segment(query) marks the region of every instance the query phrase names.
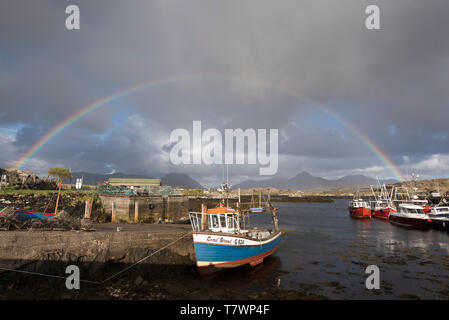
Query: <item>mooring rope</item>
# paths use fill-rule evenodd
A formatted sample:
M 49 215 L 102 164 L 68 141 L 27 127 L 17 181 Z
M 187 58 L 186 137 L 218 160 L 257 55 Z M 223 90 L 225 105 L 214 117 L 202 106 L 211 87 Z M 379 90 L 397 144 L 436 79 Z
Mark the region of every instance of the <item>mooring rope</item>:
M 169 247 L 185 237 L 192 233 L 189 231 L 181 236 L 181 237 L 173 241 L 148 255 L 131 265 L 100 282 L 96 281 L 83 280 L 81 279 L 78 281 L 82 282 L 94 284 L 103 284 L 108 281 L 114 278 L 123 273 L 156 254 Z M 33 275 L 40 276 L 63 279 L 66 280 L 66 277 L 54 275 L 40 273 L 27 271 L 23 270 L 12 269 L 4 268 L 0 267 L 0 270 L 12 272 L 16 272 L 21 273 Z
M 191 234 L 191 231 L 189 231 L 176 240 L 170 243 L 154 252 L 141 259 L 135 263 L 130 266 L 129 266 L 117 273 L 107 278 L 100 283 L 104 283 L 111 279 L 128 270 L 147 259 L 161 251 L 169 247 L 188 235 Z
M 66 280 L 66 277 L 53 275 L 46 274 L 34 272 L 26 271 L 25 270 L 9 269 L 0 267 L 0 270 L 22 273 L 27 274 L 41 276 L 49 277 L 53 278 L 57 278 Z M 101 282 L 100 282 L 85 280 L 80 279 L 79 281 L 82 282 L 97 284 L 101 284 Z

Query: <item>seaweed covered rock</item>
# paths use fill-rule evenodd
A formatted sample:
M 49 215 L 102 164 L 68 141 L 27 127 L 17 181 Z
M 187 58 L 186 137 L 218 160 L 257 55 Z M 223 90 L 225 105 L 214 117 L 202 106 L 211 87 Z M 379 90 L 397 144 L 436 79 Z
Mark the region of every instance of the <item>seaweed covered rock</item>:
M 80 219 L 75 218 L 65 211 L 64 210 L 60 212 L 54 217 L 47 219 L 36 218 L 26 219 L 21 215 L 17 213 L 15 208 L 7 207 L 0 212 L 0 230 L 6 231 L 13 230 L 53 230 L 58 231 L 81 230 L 81 223 Z M 91 225 L 89 226 L 86 224 L 85 230 L 91 230 L 93 229 Z
M 66 211 L 62 209 L 55 217 L 48 219 L 48 220 L 53 230 L 58 230 L 56 229 L 65 230 L 79 230 L 80 228 L 81 222 L 80 224 L 80 219 L 75 218 Z
M 92 220 L 84 218 L 81 221 L 80 228 L 81 230 L 86 231 L 95 231 L 95 227 L 94 229 Z
M 23 229 L 26 225 L 26 221 L 23 217 L 18 214 L 17 214 L 15 209 L 11 207 L 5 207 L 0 213 L 0 230 L 6 231 L 11 230 L 18 230 Z

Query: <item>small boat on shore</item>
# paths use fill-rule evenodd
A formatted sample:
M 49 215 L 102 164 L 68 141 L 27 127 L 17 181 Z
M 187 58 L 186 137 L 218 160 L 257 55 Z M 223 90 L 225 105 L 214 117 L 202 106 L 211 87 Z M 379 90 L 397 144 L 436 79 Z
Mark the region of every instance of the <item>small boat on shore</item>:
M 15 209 L 15 213 L 18 214 L 27 220 L 30 219 L 47 219 L 52 218 L 55 216 L 54 214 L 37 212 L 33 211 L 26 210 L 20 209 Z M 0 206 L 0 214 L 1 214 L 4 208 L 1 208 Z
M 230 188 L 227 183 L 223 185 L 223 199 L 217 207 L 208 209 L 205 205 L 202 205 L 201 212 L 193 212 L 189 213 L 191 223 L 193 231 L 193 240 L 195 251 L 197 264 L 200 274 L 205 275 L 227 268 L 232 268 L 248 264 L 251 266 L 255 266 L 261 263 L 277 249 L 281 240 L 281 232 L 278 226 L 277 209 L 271 206 L 271 203 L 267 202 L 268 208 L 272 215 L 274 229 L 258 228 L 249 226 L 249 211 L 241 210 L 240 201 L 238 201 L 236 210 L 228 205 L 227 194 Z
M 400 203 L 397 208 L 397 212 L 390 212 L 389 219 L 390 222 L 397 225 L 409 228 L 414 228 L 424 230 L 428 229 L 430 226 L 430 219 L 428 215 L 424 211 L 422 206 L 410 203 Z

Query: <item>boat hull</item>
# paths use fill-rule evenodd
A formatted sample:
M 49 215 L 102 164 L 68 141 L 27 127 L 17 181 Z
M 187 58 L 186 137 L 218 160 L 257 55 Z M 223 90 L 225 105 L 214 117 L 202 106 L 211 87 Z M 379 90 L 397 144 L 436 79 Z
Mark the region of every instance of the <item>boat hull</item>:
M 431 219 L 430 226 L 431 228 L 444 231 L 449 231 L 449 220 L 443 220 L 435 219 Z
M 260 241 L 251 240 L 247 238 L 236 236 L 226 236 L 210 234 L 194 234 L 194 244 L 198 269 L 212 269 L 232 268 L 248 264 L 254 266 L 263 262 L 263 259 L 275 252 L 281 240 L 281 234 L 279 233 L 268 240 Z
M 47 219 L 52 218 L 56 215 L 52 214 L 42 213 L 28 211 L 22 210 L 17 210 L 16 213 L 22 216 L 26 219 Z
M 408 228 L 413 228 L 423 230 L 429 229 L 430 225 L 427 219 L 413 218 L 404 217 L 392 214 L 390 214 L 389 219 L 390 222 L 397 225 Z
M 396 212 L 391 208 L 386 208 L 384 209 L 376 210 L 372 212 L 373 217 L 378 218 L 376 219 L 388 220 L 391 211 L 392 212 Z
M 371 209 L 367 208 L 350 208 L 349 211 L 351 217 L 359 219 L 371 219 L 372 215 L 371 214 Z

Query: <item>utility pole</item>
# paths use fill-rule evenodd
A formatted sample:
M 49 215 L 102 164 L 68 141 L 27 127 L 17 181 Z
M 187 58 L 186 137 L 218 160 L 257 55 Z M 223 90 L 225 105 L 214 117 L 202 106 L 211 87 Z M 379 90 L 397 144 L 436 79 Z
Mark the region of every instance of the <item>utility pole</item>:
M 57 214 L 58 205 L 60 196 L 61 189 L 62 183 L 62 178 L 60 178 L 59 185 L 59 189 L 56 203 L 55 210 L 55 214 Z

